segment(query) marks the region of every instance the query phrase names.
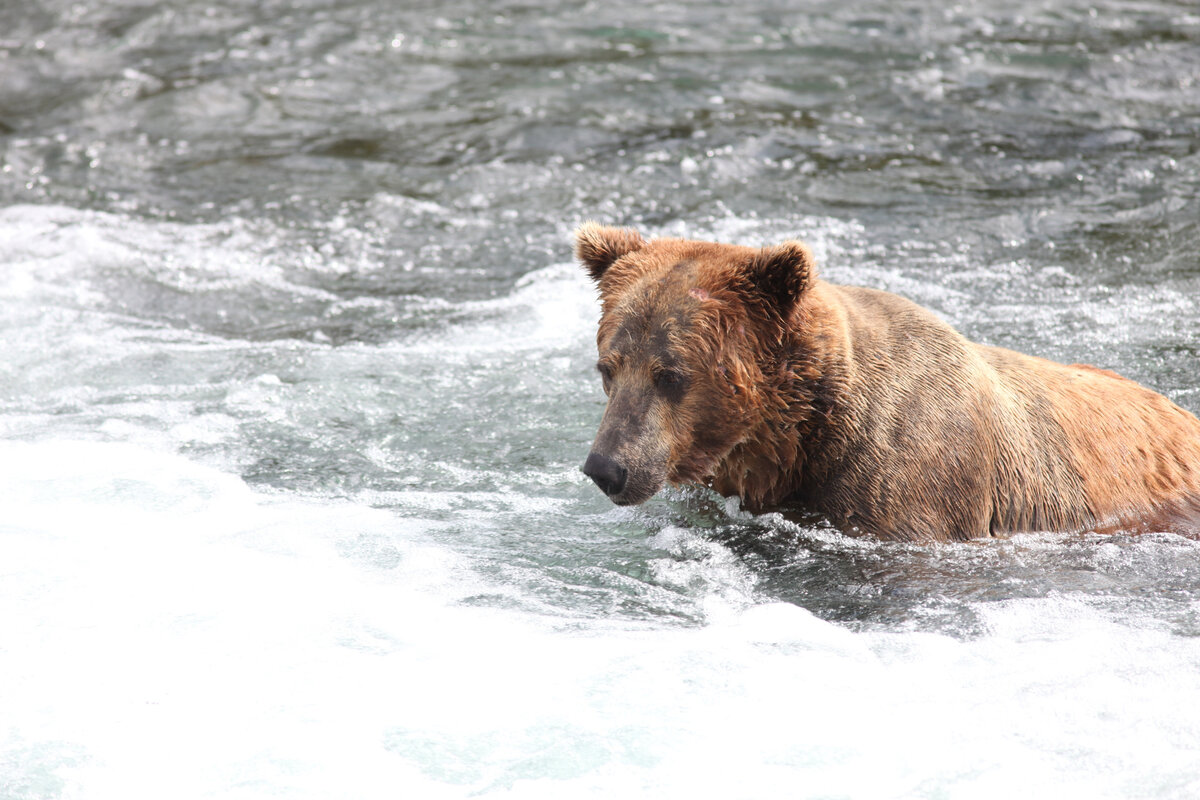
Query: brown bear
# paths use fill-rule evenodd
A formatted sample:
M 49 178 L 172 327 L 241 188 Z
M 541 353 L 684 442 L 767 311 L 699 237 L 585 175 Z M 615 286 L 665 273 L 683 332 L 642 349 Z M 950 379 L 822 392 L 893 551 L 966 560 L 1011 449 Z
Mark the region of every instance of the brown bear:
M 811 251 L 797 240 L 759 248 L 667 238 L 647 241 L 635 231 L 587 223 L 576 231 L 576 255 L 598 286 L 603 308 L 596 342 L 607 407 L 583 470 L 618 505 L 642 503 L 667 483 L 701 483 L 756 510 L 791 506 L 819 513 L 844 530 L 900 540 L 961 540 L 1027 531 L 1076 531 L 1195 524 L 1200 515 L 1200 420 L 1161 396 L 1110 371 L 1083 365 L 1069 366 L 969 341 L 928 311 L 899 296 L 877 290 L 830 284 L 816 277 Z

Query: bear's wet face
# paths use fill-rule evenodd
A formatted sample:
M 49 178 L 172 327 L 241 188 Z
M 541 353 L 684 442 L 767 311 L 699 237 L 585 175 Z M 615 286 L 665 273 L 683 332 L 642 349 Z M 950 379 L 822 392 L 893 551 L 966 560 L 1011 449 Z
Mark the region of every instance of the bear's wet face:
M 695 381 L 684 355 L 678 351 L 678 341 L 687 324 L 676 315 L 663 315 L 661 290 L 646 298 L 642 308 L 628 314 L 615 332 L 603 342 L 597 366 L 608 402 L 595 442 L 583 469 L 612 501 L 621 505 L 641 503 L 653 496 L 667 480 L 671 472 L 673 451 L 677 451 L 679 433 L 676 418 L 688 399 L 689 388 Z
M 609 402 L 583 470 L 613 502 L 623 505 L 645 502 L 666 483 L 711 483 L 718 465 L 762 415 L 751 410 L 761 399 L 760 347 L 745 332 L 757 329 L 750 318 L 787 316 L 808 275 L 794 268 L 793 250 L 786 246 L 761 250 L 666 239 L 647 241 L 634 231 L 586 225 L 577 234 L 577 256 L 600 288 L 603 308 L 597 339 L 599 355 L 597 366 Z

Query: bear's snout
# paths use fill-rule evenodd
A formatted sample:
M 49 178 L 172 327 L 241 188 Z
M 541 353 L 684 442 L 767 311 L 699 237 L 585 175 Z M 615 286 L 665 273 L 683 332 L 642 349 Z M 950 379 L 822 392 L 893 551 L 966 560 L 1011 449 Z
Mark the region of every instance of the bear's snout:
M 626 468 L 604 454 L 593 451 L 588 456 L 582 468 L 583 472 L 594 481 L 599 488 L 609 497 L 613 498 L 621 493 L 625 487 L 628 475 Z

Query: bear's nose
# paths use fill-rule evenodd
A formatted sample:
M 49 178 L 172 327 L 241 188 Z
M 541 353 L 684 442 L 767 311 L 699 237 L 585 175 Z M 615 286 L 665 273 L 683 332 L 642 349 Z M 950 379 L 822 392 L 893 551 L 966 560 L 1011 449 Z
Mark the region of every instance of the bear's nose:
M 609 457 L 597 452 L 590 452 L 582 468 L 583 472 L 594 481 L 601 490 L 609 497 L 619 494 L 624 488 L 628 474 L 625 468 Z

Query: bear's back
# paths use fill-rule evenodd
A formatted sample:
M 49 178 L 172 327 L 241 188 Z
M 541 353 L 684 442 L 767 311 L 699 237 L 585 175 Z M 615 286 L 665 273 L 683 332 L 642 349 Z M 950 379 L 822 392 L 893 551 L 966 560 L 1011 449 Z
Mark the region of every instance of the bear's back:
M 823 285 L 825 300 L 844 321 L 847 338 L 847 417 L 854 428 L 841 475 L 828 472 L 832 515 L 849 512 L 867 526 L 901 538 L 931 529 L 938 538 L 968 538 L 1030 530 L 1075 530 L 1141 520 L 1156 509 L 1177 506 L 1191 513 L 1200 499 L 1200 420 L 1156 393 L 1112 372 L 1084 365 L 1066 365 L 1000 348 L 972 343 L 931 312 L 899 296 L 874 289 Z

